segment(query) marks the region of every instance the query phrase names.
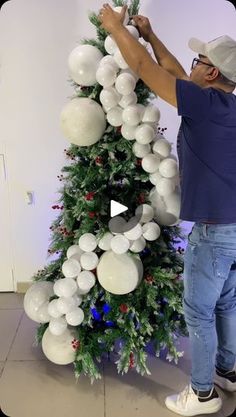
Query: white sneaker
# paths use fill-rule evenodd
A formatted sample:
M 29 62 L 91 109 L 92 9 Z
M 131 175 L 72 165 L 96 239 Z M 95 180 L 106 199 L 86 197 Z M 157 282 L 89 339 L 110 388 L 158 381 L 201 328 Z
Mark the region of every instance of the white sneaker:
M 193 416 L 203 414 L 209 414 L 218 412 L 222 406 L 222 401 L 215 389 L 213 387 L 208 396 L 202 396 L 200 393 L 199 396 L 195 393 L 189 384 L 180 394 L 167 397 L 165 403 L 167 408 L 176 413 L 185 416 Z

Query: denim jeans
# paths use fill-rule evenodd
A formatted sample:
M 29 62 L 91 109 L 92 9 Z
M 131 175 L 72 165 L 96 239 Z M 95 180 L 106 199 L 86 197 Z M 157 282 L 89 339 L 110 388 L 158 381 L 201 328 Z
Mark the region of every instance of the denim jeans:
M 195 223 L 191 232 L 188 237 L 188 243 L 185 254 L 184 265 L 184 299 L 183 304 L 186 323 L 189 333 L 192 364 L 191 383 L 193 388 L 203 391 L 209 390 L 213 387 L 215 365 L 225 370 L 232 370 L 235 364 L 236 352 L 236 263 L 236 224 L 213 224 Z

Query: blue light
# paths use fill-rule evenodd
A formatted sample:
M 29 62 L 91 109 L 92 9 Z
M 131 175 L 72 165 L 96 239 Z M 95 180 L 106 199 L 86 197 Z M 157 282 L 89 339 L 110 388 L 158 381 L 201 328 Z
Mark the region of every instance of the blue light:
M 104 314 L 108 314 L 111 310 L 111 308 L 109 304 L 104 304 L 103 306 L 103 310 Z
M 101 315 L 97 310 L 96 308 L 91 308 L 91 310 L 90 310 L 92 314 L 94 319 L 98 321 L 102 320 L 101 319 Z

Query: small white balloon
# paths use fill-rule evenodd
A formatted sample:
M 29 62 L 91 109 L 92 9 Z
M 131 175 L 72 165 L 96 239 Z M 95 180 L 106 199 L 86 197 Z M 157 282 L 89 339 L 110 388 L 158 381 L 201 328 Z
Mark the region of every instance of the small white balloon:
M 171 178 L 175 177 L 178 173 L 178 165 L 176 161 L 174 159 L 170 158 L 166 158 L 161 162 L 159 167 L 159 171 L 162 176 L 167 178 Z
M 170 155 L 171 149 L 171 144 L 165 139 L 159 139 L 154 143 L 153 150 L 154 153 L 159 155 L 162 158 L 166 158 Z
M 69 247 L 67 251 L 67 258 L 70 259 L 73 255 L 77 255 L 76 256 L 76 258 L 74 258 L 79 260 L 81 255 L 82 255 L 83 251 L 80 249 L 79 245 L 73 245 Z
M 124 232 L 124 236 L 128 239 L 132 241 L 138 240 L 142 235 L 143 231 L 142 232 L 142 227 L 140 223 L 137 223 L 137 219 L 135 217 L 131 219 L 130 220 L 128 223 L 129 227 L 132 227 L 132 228 L 126 232 Z M 133 227 L 131 226 L 135 226 Z
M 136 126 L 131 126 L 127 124 L 124 123 L 122 126 L 121 131 L 122 136 L 127 140 L 135 140 L 135 136 Z
M 100 50 L 94 46 L 90 45 L 80 45 L 73 50 L 69 56 L 69 70 L 71 78 L 79 85 L 88 86 L 93 86 L 96 82 L 96 72 L 103 56 Z
M 108 35 L 105 40 L 104 44 L 105 50 L 106 50 L 108 54 L 113 55 L 115 53 L 118 48 L 118 47 L 116 43 L 113 38 L 109 35 Z
M 73 297 L 73 298 L 75 301 L 75 305 L 77 308 L 80 304 L 81 306 L 82 300 L 83 302 L 82 296 L 78 293 L 78 289 L 77 291 Z
M 92 252 L 96 249 L 97 245 L 97 241 L 95 235 L 94 235 L 91 233 L 86 233 L 82 235 L 79 240 L 79 247 L 85 252 Z M 80 272 L 79 270 L 78 274 Z
M 81 270 L 81 266 L 78 260 L 71 257 L 71 258 L 65 261 L 62 266 L 62 271 L 63 275 L 67 278 L 75 278 Z
M 139 33 L 135 26 L 131 25 L 127 25 L 126 28 L 131 34 L 132 36 L 138 40 L 139 38 Z
M 136 82 L 140 79 L 139 78 L 137 74 L 138 73 L 136 73 L 130 68 L 126 68 L 128 69 L 122 69 L 120 72 L 120 74 L 126 73 L 131 74 L 134 78 Z
M 66 318 L 61 317 L 59 318 L 52 318 L 49 323 L 49 329 L 52 335 L 59 336 L 63 334 L 67 328 L 67 323 L 65 319 Z
M 121 73 L 116 79 L 115 86 L 117 91 L 122 95 L 127 96 L 125 95 L 129 95 L 134 91 L 136 84 L 135 78 L 130 74 L 126 73 Z
M 129 67 L 129 66 L 125 60 L 122 54 L 119 49 L 117 49 L 114 54 L 114 59 L 117 64 L 118 65 L 120 69 L 128 69 Z
M 81 265 L 84 270 L 86 270 L 90 271 L 96 268 L 98 264 L 99 259 L 96 253 L 92 252 L 86 252 L 88 253 L 84 253 L 81 257 Z
M 70 297 L 74 295 L 77 289 L 77 285 L 73 278 L 64 278 L 57 280 L 54 284 L 54 293 L 59 297 Z
M 118 127 L 122 125 L 123 121 L 122 115 L 123 111 L 123 110 L 121 107 L 117 106 L 108 111 L 107 115 L 107 119 L 109 123 L 111 126 Z
M 123 115 L 122 115 L 124 123 L 126 123 L 132 126 L 136 126 L 140 123 L 141 119 L 141 115 L 140 110 L 137 104 L 135 105 L 127 106 L 123 111 Z
M 99 248 L 105 251 L 107 251 L 111 249 L 111 241 L 113 237 L 113 234 L 109 232 L 107 232 L 99 241 L 98 246 Z
M 111 86 L 115 83 L 116 77 L 116 71 L 112 65 L 106 64 L 107 65 L 100 66 L 97 71 L 96 74 L 96 78 L 97 82 L 105 88 L 107 88 Z
M 118 105 L 119 102 L 121 98 L 121 96 L 114 87 L 108 87 L 107 89 L 103 89 L 100 94 L 100 101 L 105 108 L 109 110 Z
M 70 311 L 76 307 L 76 301 L 74 297 L 74 296 L 72 297 L 60 297 L 57 301 L 57 309 L 60 313 L 65 314 Z
M 133 152 L 136 157 L 141 158 L 145 157 L 145 156 L 151 152 L 151 146 L 149 144 L 145 145 L 143 145 L 137 142 L 135 142 L 133 146 Z
M 142 160 L 142 166 L 144 170 L 145 171 L 149 173 L 153 173 L 157 171 L 160 164 L 160 159 L 158 155 L 151 154 L 147 154 Z
M 114 57 L 110 55 L 107 55 L 103 57 L 100 62 L 99 65 L 100 66 L 108 64 L 112 66 L 113 66 L 117 73 L 119 71 L 119 67 L 114 59 Z
M 119 254 L 123 254 L 127 252 L 129 250 L 130 244 L 129 240 L 125 236 L 120 234 L 113 237 L 113 238 L 111 241 L 111 248 L 114 253 Z
M 51 317 L 56 318 L 57 318 L 61 317 L 63 313 L 59 312 L 58 308 L 57 307 L 57 303 L 58 299 L 55 299 L 51 301 L 50 302 L 48 305 L 48 313 Z
M 128 10 L 127 9 L 125 15 L 124 19 L 123 24 L 124 25 L 126 26 L 128 23 L 130 18 L 129 15 Z M 122 10 L 122 6 L 117 6 L 113 8 L 114 11 L 118 13 L 121 13 Z
M 142 121 L 143 117 L 143 116 L 145 112 L 146 107 L 142 104 L 138 103 L 137 105 L 139 109 L 141 118 Z
M 89 290 L 95 285 L 96 281 L 95 275 L 92 272 L 88 271 L 83 271 L 78 275 L 77 279 L 77 283 L 80 289 L 85 290 Z
M 144 237 L 140 237 L 137 241 L 136 239 L 134 242 L 133 241 L 130 247 L 130 251 L 131 251 L 135 253 L 139 253 L 143 251 L 146 246 L 146 239 L 145 241 Z
M 163 177 L 157 182 L 156 187 L 156 189 L 160 196 L 167 196 L 174 192 L 175 188 L 175 184 L 173 180 L 168 178 L 163 178 Z
M 119 101 L 119 105 L 123 108 L 125 108 L 131 105 L 135 105 L 137 102 L 137 96 L 135 92 L 134 91 L 132 92 L 128 95 L 126 95 L 122 96 L 121 100 Z
M 78 308 L 75 309 L 71 311 L 66 314 L 66 320 L 69 325 L 73 326 L 77 326 L 81 324 L 83 322 L 84 318 L 84 313 L 82 309 L 78 307 Z
M 67 329 L 65 331 L 61 336 L 56 336 L 52 334 L 48 327 L 43 336 L 42 341 L 42 349 L 45 355 L 50 361 L 59 365 L 66 365 L 72 363 L 75 359 L 75 353 L 72 346 L 72 342 L 74 338 L 74 335 L 71 330 Z
M 141 215 L 140 222 L 145 223 L 149 222 L 153 219 L 154 215 L 154 211 L 152 207 L 151 206 L 147 204 L 143 204 L 143 205 L 138 206 L 135 212 L 136 215 L 140 217 Z
M 176 191 L 175 191 L 164 198 L 165 203 L 167 208 L 167 213 L 173 214 L 178 220 L 180 213 L 180 209 L 181 201 L 180 192 Z
M 150 178 L 149 176 L 150 181 L 153 185 L 157 185 L 159 181 L 163 178 L 159 172 L 159 171 L 156 172 L 150 175 Z
M 173 214 L 167 213 L 167 208 L 164 199 L 157 192 L 156 187 L 155 187 L 150 191 L 149 198 L 149 199 L 154 210 L 154 217 L 156 221 L 160 225 L 170 226 L 176 223 L 177 219 L 176 218 Z
M 150 241 L 154 241 L 158 239 L 161 233 L 161 231 L 159 225 L 153 222 L 150 222 L 143 225 L 143 236 L 146 240 Z
M 119 216 L 115 216 L 109 221 L 108 226 L 110 230 L 113 234 L 119 234 L 123 232 L 125 227 L 126 227 L 127 223 L 125 219 L 123 217 Z
M 145 110 L 142 120 L 143 123 L 155 123 L 155 124 L 159 122 L 160 118 L 160 111 L 156 106 L 152 105 L 148 105 Z
M 137 127 L 135 134 L 135 138 L 139 144 L 145 145 L 151 143 L 153 140 L 155 136 L 155 132 L 153 128 L 150 125 L 146 124 L 141 124 L 141 125 Z

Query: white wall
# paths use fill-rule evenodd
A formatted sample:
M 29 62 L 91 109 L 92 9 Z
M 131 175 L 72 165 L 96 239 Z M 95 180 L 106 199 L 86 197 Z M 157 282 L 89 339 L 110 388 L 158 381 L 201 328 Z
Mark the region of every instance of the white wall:
M 95 31 L 87 17 L 88 11 L 98 11 L 104 1 L 92 0 L 12 0 L 4 5 L 0 14 L 0 140 L 5 142 L 7 150 L 7 166 L 9 178 L 12 229 L 11 234 L 15 277 L 17 281 L 30 280 L 33 273 L 45 265 L 48 246 L 49 228 L 55 214 L 50 207 L 56 200 L 60 184 L 56 178 L 65 162 L 63 150 L 68 144 L 59 130 L 59 116 L 62 109 L 72 91 L 68 84 L 67 59 L 70 52 L 83 37 L 95 37 Z M 232 5 L 225 0 L 157 0 L 142 0 L 140 13 L 149 16 L 155 31 L 188 71 L 194 54 L 187 47 L 188 37 L 195 36 L 203 40 L 209 40 L 226 33 L 236 39 L 235 11 Z M 168 127 L 166 138 L 175 143 L 179 122 L 175 109 L 158 99 L 157 103 L 162 112 L 161 127 Z M 25 190 L 33 190 L 35 194 L 35 204 L 29 207 L 24 200 Z

